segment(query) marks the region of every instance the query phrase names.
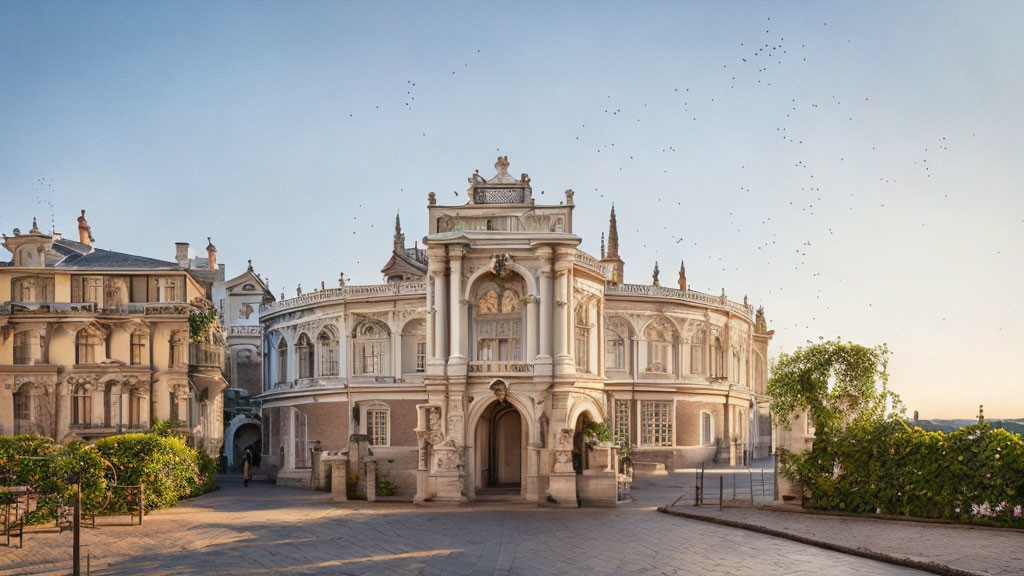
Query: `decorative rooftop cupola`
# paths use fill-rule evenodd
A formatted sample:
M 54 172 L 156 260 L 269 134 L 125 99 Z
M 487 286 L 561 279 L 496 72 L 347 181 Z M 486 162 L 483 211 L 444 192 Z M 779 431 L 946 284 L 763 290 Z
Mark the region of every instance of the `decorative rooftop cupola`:
M 533 204 L 532 191 L 528 174 L 524 173 L 518 179 L 508 173 L 508 168 L 510 164 L 507 156 L 499 156 L 494 166 L 498 173 L 492 178 L 486 181 L 477 171 L 468 179 L 470 186 L 467 190 L 469 204 Z
M 660 269 L 656 260 L 654 267 L 652 275 L 652 282 L 653 286 L 660 286 L 659 275 L 660 277 Z
M 94 238 L 91 232 L 91 228 L 87 222 L 86 217 L 86 210 L 82 208 L 81 213 L 77 220 L 78 224 L 79 238 L 80 238 L 79 242 L 86 245 L 91 246 L 94 241 Z
M 36 218 L 33 218 L 32 227 L 28 234 L 23 234 L 16 227 L 13 231 L 14 236 L 3 236 L 4 245 L 14 256 L 13 265 L 21 267 L 46 267 L 46 255 L 51 251 L 54 237 L 43 233 L 39 230 Z
M 396 252 L 401 252 L 405 250 L 405 236 L 401 228 L 400 215 L 396 212 L 395 225 L 395 230 L 393 242 L 393 250 Z
M 609 281 L 609 284 L 615 285 L 623 283 L 624 279 L 624 263 L 619 255 L 619 240 L 617 228 L 617 220 L 614 205 L 612 205 L 609 221 L 609 229 L 607 237 L 607 251 L 602 250 L 602 256 L 601 261 L 611 265 L 612 269 L 612 277 Z
M 681 263 L 679 271 L 678 282 L 679 288 L 682 292 L 687 290 L 687 282 L 685 268 L 685 262 L 681 260 Z
M 206 248 L 208 255 L 209 270 L 217 270 L 217 249 L 212 243 L 211 237 L 208 237 L 208 245 Z

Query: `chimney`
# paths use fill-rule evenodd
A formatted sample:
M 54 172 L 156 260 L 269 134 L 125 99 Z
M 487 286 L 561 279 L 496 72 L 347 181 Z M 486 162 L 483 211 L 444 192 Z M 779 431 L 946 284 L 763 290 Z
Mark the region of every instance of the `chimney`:
M 211 237 L 208 237 L 208 245 L 206 248 L 208 254 L 209 268 L 211 270 L 217 270 L 217 249 L 212 243 Z
M 189 243 L 185 242 L 175 242 L 176 252 L 176 261 L 179 268 L 188 268 L 189 262 L 189 258 L 188 254 L 189 250 Z
M 88 224 L 85 216 L 86 210 L 82 208 L 80 217 L 77 218 L 80 238 L 79 242 L 91 246 L 94 239 L 91 233 L 91 228 Z

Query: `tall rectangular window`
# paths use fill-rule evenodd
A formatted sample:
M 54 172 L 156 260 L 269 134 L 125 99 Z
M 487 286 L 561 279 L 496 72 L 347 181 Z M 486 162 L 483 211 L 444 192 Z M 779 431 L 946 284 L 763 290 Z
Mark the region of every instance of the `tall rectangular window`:
M 426 342 L 416 342 L 416 351 L 415 368 L 416 372 L 425 372 L 426 362 Z
M 606 340 L 606 368 L 611 369 L 625 369 L 625 344 L 623 339 L 616 336 L 612 339 Z
M 22 390 L 15 394 L 13 398 L 14 402 L 14 419 L 27 421 L 31 419 L 31 396 L 26 388 L 26 390 Z
M 308 445 L 307 440 L 307 418 L 305 414 L 295 409 L 293 422 L 294 430 L 294 447 L 295 469 L 310 468 Z
M 389 411 L 384 408 L 375 408 L 367 410 L 367 434 L 370 440 L 370 444 L 376 446 L 386 446 L 390 445 L 389 438 Z
M 641 434 L 641 444 L 645 446 L 672 446 L 672 401 L 641 401 L 640 406 Z
M 146 341 L 147 337 L 144 333 L 139 332 L 131 333 L 131 365 L 141 365 L 148 364 L 148 359 L 145 354 Z
M 39 353 L 41 349 L 39 335 L 35 330 L 30 330 L 15 334 L 14 341 L 14 364 L 21 365 L 26 365 L 35 364 L 39 359 Z
M 701 412 L 701 444 L 704 446 L 708 446 L 713 444 L 713 424 L 711 414 L 708 412 Z
M 96 303 L 97 305 L 102 306 L 103 300 L 103 277 L 90 277 L 84 279 L 84 301 Z
M 616 444 L 620 444 L 631 445 L 630 430 L 630 410 L 632 405 L 631 401 L 625 400 L 615 400 L 614 401 L 613 439 Z

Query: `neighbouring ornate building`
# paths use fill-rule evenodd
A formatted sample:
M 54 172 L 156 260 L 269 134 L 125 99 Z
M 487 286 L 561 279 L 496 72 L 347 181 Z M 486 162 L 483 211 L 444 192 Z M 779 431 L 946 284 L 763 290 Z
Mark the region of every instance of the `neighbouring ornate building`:
M 215 328 L 202 337 L 191 338 L 189 316 L 191 311 L 207 309 L 213 284 L 223 279 L 223 268 L 216 263 L 216 249 L 210 243 L 206 258 L 189 258 L 188 243 L 176 243 L 174 262 L 98 249 L 83 210 L 78 220 L 79 241 L 41 232 L 34 221 L 31 231 L 2 237 L 4 246 L 13 256 L 12 261 L 0 263 L 0 400 L 0 434 L 35 433 L 63 441 L 73 438 L 91 439 L 132 430 L 146 430 L 155 419 L 174 421 L 191 442 L 215 456 L 220 448 L 222 436 L 222 393 L 227 383 L 224 377 L 224 344 L 221 332 Z
M 224 451 L 227 466 L 235 468 L 239 465 L 245 448 L 259 439 L 261 422 L 258 407 L 251 399 L 262 392 L 262 358 L 261 349 L 262 331 L 259 321 L 259 306 L 275 301 L 266 280 L 254 271 L 251 259 L 246 271 L 234 278 L 215 283 L 213 287 L 213 299 L 218 309 L 227 349 L 226 366 L 230 388 L 225 390 L 224 415 Z
M 762 314 L 746 303 L 690 290 L 681 265 L 677 288 L 661 287 L 656 266 L 652 284 L 625 284 L 614 209 L 600 259 L 578 249 L 582 239 L 573 233 L 573 191 L 558 205 L 536 205 L 528 175 L 510 176 L 507 158 L 498 158 L 495 177 L 470 176 L 466 205 L 442 206 L 429 194 L 425 245 L 408 248 L 397 219 L 392 256 L 382 271 L 386 282 L 375 285 L 341 285 L 261 305 L 263 369 L 263 467 L 275 470 L 278 484 L 321 485 L 329 466 L 369 457 L 383 475 L 416 500 L 472 500 L 503 490 L 540 503 L 575 506 L 577 497 L 607 502 L 609 470 L 616 449 L 587 446 L 582 435 L 587 422 L 607 423 L 617 444 L 629 447 L 635 466 L 678 468 L 715 460 L 737 463 L 747 454 L 764 457 L 770 451 L 771 429 L 765 388 L 768 348 L 772 336 Z M 610 471 L 612 498 L 616 476 Z

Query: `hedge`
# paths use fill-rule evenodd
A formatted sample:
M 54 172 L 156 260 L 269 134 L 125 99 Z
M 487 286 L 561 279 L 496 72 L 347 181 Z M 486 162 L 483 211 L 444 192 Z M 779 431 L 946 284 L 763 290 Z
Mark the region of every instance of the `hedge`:
M 783 473 L 802 482 L 806 508 L 917 517 L 1024 528 L 1024 441 L 1020 435 L 993 428 L 984 422 L 947 433 L 911 428 L 901 420 L 889 420 L 869 425 L 856 425 L 832 434 L 816 437 L 811 450 L 801 454 L 785 453 L 781 461 Z
M 110 468 L 116 471 L 116 482 L 118 486 L 144 485 L 147 511 L 174 506 L 179 500 L 211 491 L 215 488 L 216 461 L 203 451 L 188 447 L 183 437 L 167 434 L 149 433 L 111 436 L 87 445 L 79 440 L 60 446 L 49 439 L 33 435 L 0 436 L 0 503 L 13 497 L 2 487 L 27 486 L 39 497 L 37 510 L 25 519 L 29 523 L 53 520 L 58 505 L 70 503 L 74 487 L 69 480 L 75 473 L 81 477 L 83 510 L 87 513 L 113 514 L 127 512 L 126 491 L 112 486 L 115 480 Z

